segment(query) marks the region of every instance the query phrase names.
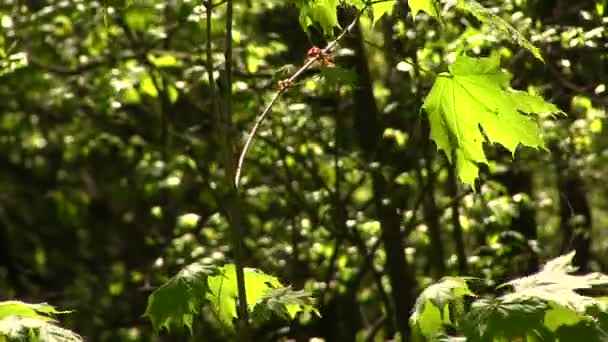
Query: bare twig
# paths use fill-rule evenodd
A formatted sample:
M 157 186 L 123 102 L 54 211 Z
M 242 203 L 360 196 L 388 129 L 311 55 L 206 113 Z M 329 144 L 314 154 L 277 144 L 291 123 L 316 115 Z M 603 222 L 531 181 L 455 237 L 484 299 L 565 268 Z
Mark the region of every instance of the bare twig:
M 248 136 L 240 154 L 234 178 L 234 185 L 237 189 L 239 187 L 240 177 L 245 159 L 257 132 L 259 128 L 269 113 L 276 102 L 285 91 L 290 87 L 286 86 L 280 86 L 279 89 L 262 112 L 256 119 L 255 123 Z M 280 83 L 288 85 L 293 84 L 293 83 L 318 60 L 318 58 L 333 50 L 341 40 L 344 37 L 356 26 L 358 20 L 370 4 L 366 4 L 359 12 L 347 28 L 343 30 L 341 34 L 334 40 L 327 45 L 316 58 L 311 58 L 289 78 Z

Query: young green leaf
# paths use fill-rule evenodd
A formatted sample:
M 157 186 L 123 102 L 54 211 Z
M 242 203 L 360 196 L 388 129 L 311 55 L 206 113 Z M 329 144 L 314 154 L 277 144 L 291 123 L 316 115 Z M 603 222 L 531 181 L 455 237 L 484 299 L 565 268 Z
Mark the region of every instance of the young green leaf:
M 423 11 L 432 16 L 439 19 L 440 15 L 439 2 L 436 0 L 408 0 L 408 4 L 412 12 L 413 17 L 415 18 L 417 14 L 421 11 Z
M 575 325 L 585 319 L 585 317 L 577 312 L 569 308 L 558 305 L 553 304 L 550 309 L 546 311 L 544 318 L 544 323 L 546 327 L 550 330 L 554 332 L 561 326 L 566 325 Z
M 289 288 L 285 288 L 276 277 L 266 274 L 259 270 L 252 268 L 244 268 L 247 302 L 249 310 L 253 312 L 257 305 L 271 304 L 270 310 L 286 310 L 291 319 L 300 311 L 314 310 L 310 307 L 310 297 L 305 303 L 303 293 L 291 291 Z M 221 321 L 231 328 L 233 319 L 237 317 L 236 305 L 238 298 L 238 292 L 236 278 L 236 270 L 234 264 L 228 264 L 219 268 L 219 274 L 209 277 L 209 291 L 206 296 L 211 303 L 212 310 Z
M 180 329 L 186 326 L 191 332 L 194 318 L 198 316 L 206 295 L 209 291 L 208 284 L 208 276 L 218 273 L 216 268 L 195 263 L 185 267 L 176 275 L 152 293 L 149 297 L 145 315 L 149 317 L 154 328 L 159 331 L 163 329 L 171 330 L 175 328 Z
M 72 311 L 59 311 L 52 306 L 46 303 L 36 304 L 31 304 L 18 301 L 5 301 L 0 303 L 0 341 L 23 341 L 28 340 L 61 342 L 78 341 L 82 341 L 81 337 L 72 331 L 62 328 L 49 322 L 55 321 L 53 315 L 69 313 Z
M 373 21 L 372 25 L 374 25 L 386 14 L 391 14 L 394 8 L 395 2 L 395 0 L 389 0 L 387 1 L 383 1 L 375 3 L 372 6 L 373 17 Z
M 478 174 L 478 163 L 488 163 L 482 145 L 486 139 L 492 143 L 499 143 L 513 153 L 519 144 L 536 148 L 545 148 L 536 119 L 523 113 L 560 113 L 558 108 L 539 97 L 528 93 L 509 89 L 511 74 L 500 70 L 500 57 L 474 58 L 461 54 L 449 68 L 449 72 L 444 72 L 438 76 L 422 107 L 428 112 L 431 129 L 431 137 L 436 143 L 439 149 L 445 151 L 449 161 L 456 164 L 458 177 L 465 183 L 473 186 Z
M 466 316 L 463 322 L 463 330 L 468 341 L 478 342 L 493 341 L 507 341 L 526 340 L 526 336 L 530 335 L 537 336 L 545 336 L 549 333 L 543 323 L 545 312 L 548 308 L 547 304 L 538 299 L 531 298 L 521 301 L 511 301 L 500 298 L 492 300 L 480 300 L 473 303 L 469 312 Z
M 320 317 L 320 314 L 314 306 L 314 301 L 311 294 L 302 290 L 296 291 L 292 290 L 290 286 L 273 289 L 269 289 L 266 293 L 258 302 L 255 306 L 254 312 L 259 309 L 266 310 L 286 319 L 295 319 L 298 313 L 312 313 Z
M 469 13 L 476 17 L 481 22 L 495 28 L 507 36 L 510 40 L 527 49 L 539 60 L 544 61 L 539 49 L 535 46 L 515 28 L 505 20 L 491 12 L 490 10 L 482 6 L 480 3 L 475 0 L 458 0 L 457 4 L 457 8 Z
M 426 288 L 417 299 L 413 313 L 410 318 L 412 325 L 416 327 L 425 338 L 430 339 L 443 331 L 443 325 L 449 323 L 448 303 L 462 299 L 465 296 L 475 296 L 468 287 L 466 282 L 466 278 L 456 277 L 444 277 L 441 281 Z
M 339 0 L 295 0 L 295 3 L 298 7 L 300 11 L 299 19 L 301 27 L 307 32 L 310 25 L 319 25 L 326 37 L 333 37 L 334 35 L 333 29 L 339 26 L 337 15 L 337 7 L 339 4 Z
M 23 318 L 32 318 L 44 321 L 56 321 L 52 316 L 58 314 L 63 314 L 73 312 L 71 311 L 60 311 L 54 308 L 53 306 L 46 303 L 35 304 L 31 304 L 19 301 L 5 301 L 0 303 L 0 320 L 12 316 L 19 316 Z
M 49 342 L 79 342 L 84 341 L 81 336 L 67 329 L 62 328 L 47 321 L 36 318 L 26 318 L 18 316 L 11 316 L 4 319 L 0 320 L 0 341 L 26 341 Z

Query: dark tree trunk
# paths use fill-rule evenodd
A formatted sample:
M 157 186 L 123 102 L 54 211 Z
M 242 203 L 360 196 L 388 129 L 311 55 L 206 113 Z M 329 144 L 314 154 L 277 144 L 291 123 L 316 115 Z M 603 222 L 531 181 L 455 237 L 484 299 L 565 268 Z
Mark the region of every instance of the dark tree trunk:
M 431 250 L 429 254 L 429 258 L 432 270 L 436 279 L 440 279 L 446 272 L 444 245 L 441 236 L 441 227 L 439 219 L 441 213 L 438 210 L 434 195 L 435 191 L 434 177 L 429 176 L 433 174 L 432 165 L 432 153 L 430 149 L 431 145 L 425 142 L 425 155 L 428 183 L 425 190 L 423 208 L 424 219 L 428 227 L 430 242 L 430 246 Z M 428 133 L 428 124 L 425 124 L 425 132 Z M 424 180 L 421 176 L 420 179 L 420 184 L 423 184 Z
M 453 235 L 458 263 L 458 268 L 459 274 L 464 275 L 468 274 L 468 263 L 465 248 L 464 236 L 460 220 L 460 202 L 455 200 L 459 195 L 458 193 L 459 181 L 456 175 L 455 165 L 448 165 L 448 181 L 449 193 L 453 201 L 451 206 L 452 214 L 452 221 Z
M 568 160 L 563 158 L 565 154 L 556 146 L 552 149 L 558 176 L 559 207 L 560 217 L 560 229 L 562 233 L 562 254 L 571 250 L 576 250 L 576 255 L 573 261 L 574 265 L 578 267 L 581 272 L 586 272 L 590 256 L 591 242 L 591 209 L 590 204 L 586 196 L 587 191 L 580 175 L 568 165 Z
M 415 300 L 414 294 L 415 284 L 406 260 L 404 249 L 405 245 L 401 230 L 401 215 L 390 190 L 391 188 L 382 172 L 383 158 L 384 152 L 379 148 L 381 137 L 381 123 L 373 92 L 372 80 L 366 57 L 361 30 L 358 25 L 348 42 L 354 53 L 350 61 L 358 76 L 358 82 L 353 92 L 354 118 L 354 126 L 359 145 L 367 160 L 371 162 L 377 162 L 381 165 L 372 171 L 373 188 L 375 211 L 381 226 L 381 237 L 386 254 L 386 269 L 392 289 L 391 296 L 395 306 L 395 317 L 391 318 L 404 341 L 409 339 L 409 315 Z
M 507 189 L 510 195 L 524 194 L 531 198 L 533 193 L 533 181 L 531 171 L 523 170 L 513 163 L 506 172 L 497 176 L 498 181 L 502 183 Z M 520 232 L 527 242 L 537 239 L 537 234 L 536 213 L 531 204 L 526 201 L 521 201 L 517 203 L 518 215 L 512 219 L 510 230 Z M 531 249 L 527 249 L 530 253 L 526 271 L 529 274 L 538 271 L 538 257 Z

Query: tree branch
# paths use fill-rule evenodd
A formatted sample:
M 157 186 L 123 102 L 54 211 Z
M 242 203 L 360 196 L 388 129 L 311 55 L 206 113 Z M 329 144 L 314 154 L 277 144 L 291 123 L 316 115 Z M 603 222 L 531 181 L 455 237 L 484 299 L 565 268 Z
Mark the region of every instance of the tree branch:
M 257 132 L 274 105 L 283 93 L 287 91 L 288 87 L 281 86 L 263 111 L 257 118 L 252 129 L 249 134 L 240 154 L 234 178 L 234 185 L 238 190 L 240 178 L 245 159 Z M 328 44 L 317 57 L 309 60 L 290 77 L 282 82 L 289 85 L 293 83 L 318 60 L 319 56 L 322 56 L 335 48 L 342 38 L 346 36 L 355 26 L 361 16 L 370 4 L 368 2 L 359 12 L 347 28 L 333 41 Z

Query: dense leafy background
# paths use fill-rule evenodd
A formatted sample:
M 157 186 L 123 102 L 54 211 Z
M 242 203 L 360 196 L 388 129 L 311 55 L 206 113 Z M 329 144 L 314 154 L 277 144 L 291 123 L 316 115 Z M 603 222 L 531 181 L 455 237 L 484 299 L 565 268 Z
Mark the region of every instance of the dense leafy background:
M 454 6 L 444 12 L 440 1 L 398 1 L 374 4 L 372 10 L 340 45 L 335 58 L 336 70 L 308 74 L 275 105 L 248 156 L 241 187 L 246 226 L 246 265 L 277 277 L 281 283 L 316 294 L 320 318 L 308 311 L 290 322 L 276 312 L 264 313 L 271 318 L 253 328 L 260 340 L 321 337 L 329 341 L 382 340 L 409 329 L 408 322 L 420 290 L 445 276 L 468 275 L 481 279 L 482 290 L 539 270 L 540 262 L 575 249 L 574 264 L 582 271 L 606 271 L 608 207 L 606 135 L 607 1 L 523 0 L 479 1 L 488 11 L 478 9 L 476 1 L 451 1 Z M 114 0 L 104 1 L 6 0 L 0 3 L 0 298 L 53 303 L 58 309 L 75 309 L 75 313 L 61 316 L 62 323 L 92 341 L 186 341 L 187 330 L 156 333 L 145 313 L 149 295 L 189 265 L 222 265 L 233 260 L 227 216 L 231 185 L 226 180 L 221 152 L 227 145 L 218 132 L 227 127 L 236 152 L 256 116 L 276 90 L 280 71 L 302 64 L 311 45 L 321 45 L 349 24 L 357 11 L 331 0 L 235 1 L 232 124 L 216 120 L 205 66 L 207 39 L 205 7 L 195 1 Z M 427 113 L 420 110 L 439 73 L 446 72 L 462 51 L 471 57 L 499 56 L 504 75 L 511 74 L 510 86 L 548 99 L 567 115 L 552 120 L 540 114 L 542 136 L 549 153 L 519 146 L 512 161 L 512 145 L 483 145 L 488 164 L 480 166 L 476 192 L 458 180 L 458 174 L 432 140 Z M 225 93 L 222 83 L 225 5 L 219 0 L 212 19 L 211 46 L 218 96 Z M 192 322 L 193 340 L 223 341 L 231 336 L 212 309 Z M 468 315 L 484 314 L 501 303 L 479 303 Z M 541 318 L 538 302 L 521 309 Z M 565 305 L 555 317 L 569 317 Z M 515 315 L 508 324 L 517 325 L 522 319 Z M 361 1 L 348 1 L 360 9 Z

